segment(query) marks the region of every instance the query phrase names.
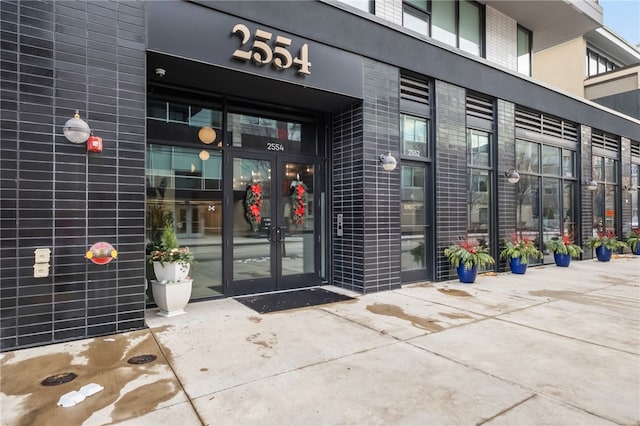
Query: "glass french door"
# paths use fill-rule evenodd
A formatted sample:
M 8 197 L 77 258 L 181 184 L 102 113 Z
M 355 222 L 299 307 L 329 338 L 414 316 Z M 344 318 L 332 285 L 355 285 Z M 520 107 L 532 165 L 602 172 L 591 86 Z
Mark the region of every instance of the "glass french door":
M 229 152 L 225 159 L 225 169 L 228 174 L 225 202 L 225 294 L 229 296 L 269 292 L 318 285 L 320 281 L 320 216 L 317 186 L 318 178 L 317 174 L 318 166 L 313 160 L 287 157 L 283 154 L 271 153 L 242 154 Z

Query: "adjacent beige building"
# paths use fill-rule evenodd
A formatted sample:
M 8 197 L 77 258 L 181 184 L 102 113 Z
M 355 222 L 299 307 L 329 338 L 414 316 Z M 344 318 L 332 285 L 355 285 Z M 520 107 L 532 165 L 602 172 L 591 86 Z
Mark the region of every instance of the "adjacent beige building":
M 640 49 L 605 27 L 589 31 L 585 35 L 546 49 L 533 53 L 532 77 L 578 96 L 591 100 L 635 118 L 640 118 Z

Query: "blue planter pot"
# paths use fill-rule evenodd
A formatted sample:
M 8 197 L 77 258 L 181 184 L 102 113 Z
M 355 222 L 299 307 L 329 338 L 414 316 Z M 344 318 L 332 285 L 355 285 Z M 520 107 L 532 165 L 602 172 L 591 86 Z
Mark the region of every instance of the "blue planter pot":
M 554 259 L 557 266 L 562 267 L 568 267 L 570 263 L 571 259 L 571 255 L 570 254 L 566 254 L 554 253 Z
M 460 264 L 457 268 L 457 272 L 459 279 L 462 283 L 474 283 L 476 279 L 477 275 L 477 266 L 473 264 L 472 268 L 468 269 L 465 267 L 464 263 L 460 263 Z
M 632 250 L 633 254 L 638 255 L 640 255 L 640 243 L 638 243 L 635 250 Z
M 526 271 L 527 267 L 527 263 L 521 263 L 520 259 L 521 258 L 517 257 L 515 258 L 511 258 L 509 263 L 512 273 L 517 274 L 524 274 Z
M 595 249 L 596 253 L 597 259 L 602 262 L 606 262 L 610 261 L 612 254 L 612 250 L 606 248 L 605 246 L 601 245 Z

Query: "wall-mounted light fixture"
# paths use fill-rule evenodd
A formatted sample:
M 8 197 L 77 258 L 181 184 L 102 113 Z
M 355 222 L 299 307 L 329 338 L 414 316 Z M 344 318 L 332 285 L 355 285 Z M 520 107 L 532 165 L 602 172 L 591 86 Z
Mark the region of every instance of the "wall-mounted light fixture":
M 593 191 L 597 190 L 598 186 L 598 184 L 595 180 L 591 179 L 584 183 L 588 190 Z
M 506 171 L 505 171 L 504 175 L 509 183 L 514 184 L 518 182 L 520 178 L 520 176 L 516 169 L 511 169 Z
M 396 168 L 397 162 L 390 152 L 386 153 L 388 154 L 383 154 L 379 156 L 380 161 L 382 164 L 383 169 L 387 171 L 392 171 Z
M 630 184 L 623 186 L 624 190 L 628 192 L 629 193 L 633 193 L 638 189 L 636 185 Z
M 80 111 L 76 110 L 74 117 L 68 120 L 65 124 L 63 128 L 63 132 L 65 137 L 71 142 L 76 144 L 80 144 L 85 142 L 90 137 L 91 131 L 87 123 L 80 118 L 79 112 Z

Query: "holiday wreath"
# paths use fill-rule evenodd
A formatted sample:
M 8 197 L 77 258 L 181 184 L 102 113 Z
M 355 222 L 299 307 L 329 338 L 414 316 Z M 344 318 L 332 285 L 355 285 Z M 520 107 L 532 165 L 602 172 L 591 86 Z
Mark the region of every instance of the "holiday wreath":
M 307 194 L 308 190 L 305 184 L 301 181 L 297 181 L 292 183 L 291 190 L 291 213 L 292 219 L 294 223 L 300 225 L 304 225 L 304 216 L 306 212 L 307 204 Z
M 252 183 L 247 188 L 245 199 L 245 216 L 250 224 L 251 224 L 253 229 L 257 229 L 257 227 L 261 221 L 262 193 L 262 189 L 260 183 Z

